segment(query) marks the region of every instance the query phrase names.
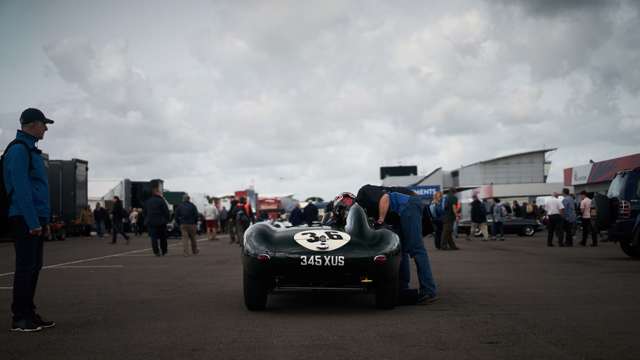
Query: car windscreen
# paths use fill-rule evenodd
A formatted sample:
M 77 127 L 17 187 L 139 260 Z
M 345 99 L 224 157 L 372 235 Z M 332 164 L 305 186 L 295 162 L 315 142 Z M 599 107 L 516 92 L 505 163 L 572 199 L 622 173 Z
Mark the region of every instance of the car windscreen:
M 610 198 L 618 198 L 623 194 L 626 177 L 627 174 L 623 173 L 619 173 L 621 174 L 616 175 L 612 181 L 610 185 L 608 190 L 607 195 Z
M 617 198 L 627 200 L 640 198 L 640 171 L 634 171 L 632 172 L 620 173 L 613 179 L 609 187 L 607 194 L 608 198 Z

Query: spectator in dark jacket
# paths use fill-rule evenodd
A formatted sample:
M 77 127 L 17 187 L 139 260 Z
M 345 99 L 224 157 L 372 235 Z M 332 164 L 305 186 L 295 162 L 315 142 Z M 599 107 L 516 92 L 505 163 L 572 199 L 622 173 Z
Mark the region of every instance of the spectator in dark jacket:
M 471 226 L 469 234 L 467 236 L 467 240 L 471 240 L 471 237 L 474 236 L 478 228 L 480 230 L 483 236 L 483 241 L 487 241 L 489 237 L 488 232 L 487 222 L 486 209 L 485 205 L 479 200 L 478 196 L 475 192 L 472 196 L 473 200 L 471 204 Z
M 318 221 L 318 209 L 316 205 L 312 202 L 309 202 L 305 207 L 303 211 L 303 215 L 304 221 L 308 226 L 312 226 L 312 223 Z
M 289 223 L 290 221 L 293 226 L 298 226 L 304 223 L 304 218 L 303 213 L 299 206 L 299 204 L 296 204 L 295 208 L 292 210 L 289 219 Z
M 169 221 L 170 216 L 167 204 L 160 191 L 159 183 L 154 183 L 152 186 L 152 196 L 145 202 L 143 211 L 145 223 L 147 227 L 150 238 L 154 254 L 157 256 L 166 255 L 167 251 L 167 224 Z
M 442 198 L 442 193 L 439 191 L 434 194 L 433 199 L 429 207 L 431 213 L 431 217 L 433 222 L 434 233 L 434 244 L 437 249 L 441 248 L 442 231 L 443 227 L 442 221 L 443 211 L 441 204 Z
M 111 244 L 116 244 L 117 235 L 120 234 L 125 238 L 127 244 L 129 244 L 130 239 L 129 238 L 124 231 L 123 226 L 123 220 L 126 216 L 126 213 L 123 207 L 122 201 L 120 200 L 118 196 L 114 196 L 114 202 L 112 212 L 112 240 Z
M 192 255 L 197 255 L 199 252 L 196 239 L 197 230 L 196 226 L 199 215 L 198 211 L 195 205 L 190 202 L 190 198 L 188 195 L 184 195 L 182 203 L 177 207 L 176 214 L 176 221 L 180 226 L 183 244 L 183 256 L 190 256 L 189 248 L 191 248 Z M 191 246 L 189 247 L 189 242 Z
M 238 228 L 237 224 L 236 217 L 238 210 L 238 201 L 234 198 L 230 203 L 230 208 L 228 213 L 227 222 L 227 226 L 230 238 L 230 243 L 239 242 L 238 237 Z
M 108 214 L 106 210 L 102 207 L 100 203 L 98 202 L 93 212 L 95 226 L 96 228 L 97 235 L 102 238 L 104 235 L 106 219 L 108 218 Z

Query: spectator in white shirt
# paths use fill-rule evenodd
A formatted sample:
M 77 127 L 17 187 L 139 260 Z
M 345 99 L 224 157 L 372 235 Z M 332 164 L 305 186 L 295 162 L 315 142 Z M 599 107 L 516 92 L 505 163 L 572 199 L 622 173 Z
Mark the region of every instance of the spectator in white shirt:
M 553 197 L 548 200 L 545 204 L 545 208 L 548 218 L 548 227 L 547 246 L 553 247 L 553 237 L 555 233 L 558 238 L 558 242 L 559 246 L 563 247 L 563 211 L 564 207 L 560 199 L 558 198 L 559 194 L 557 192 L 553 192 Z
M 209 240 L 212 241 L 216 240 L 217 231 L 218 227 L 219 211 L 213 203 L 213 199 L 204 207 L 204 215 L 208 237 Z
M 586 246 L 587 240 L 588 235 L 591 234 L 592 238 L 592 242 L 591 246 L 597 246 L 597 232 L 595 228 L 592 224 L 591 217 L 591 210 L 592 200 L 587 196 L 587 192 L 583 190 L 580 194 L 581 198 L 580 207 L 582 230 L 582 240 L 580 243 L 581 246 Z

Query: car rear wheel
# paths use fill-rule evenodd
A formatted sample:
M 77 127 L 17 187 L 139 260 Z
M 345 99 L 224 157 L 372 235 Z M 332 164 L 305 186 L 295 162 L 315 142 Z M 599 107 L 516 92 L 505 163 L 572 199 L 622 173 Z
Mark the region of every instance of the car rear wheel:
M 260 311 L 265 309 L 268 295 L 269 282 L 264 279 L 254 277 L 244 272 L 243 277 L 244 298 L 247 309 L 251 311 Z
M 527 236 L 534 236 L 535 232 L 535 229 L 531 226 L 525 226 L 522 230 L 522 235 Z
M 621 239 L 620 245 L 624 253 L 629 256 L 636 259 L 640 258 L 640 228 L 636 230 L 631 238 Z M 634 245 L 634 243 L 639 245 Z
M 376 284 L 376 306 L 381 309 L 393 309 L 397 303 L 398 299 L 399 285 L 399 280 L 397 274 L 396 276 L 380 281 Z

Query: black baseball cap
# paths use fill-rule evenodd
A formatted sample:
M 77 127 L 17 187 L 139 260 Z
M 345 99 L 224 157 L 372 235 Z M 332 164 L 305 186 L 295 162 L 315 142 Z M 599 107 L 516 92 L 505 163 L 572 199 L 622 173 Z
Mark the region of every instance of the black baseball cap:
M 38 109 L 34 108 L 28 108 L 21 113 L 20 119 L 20 123 L 23 125 L 28 124 L 34 122 L 41 122 L 47 124 L 53 124 L 54 122 L 53 120 L 46 118 L 42 111 Z

